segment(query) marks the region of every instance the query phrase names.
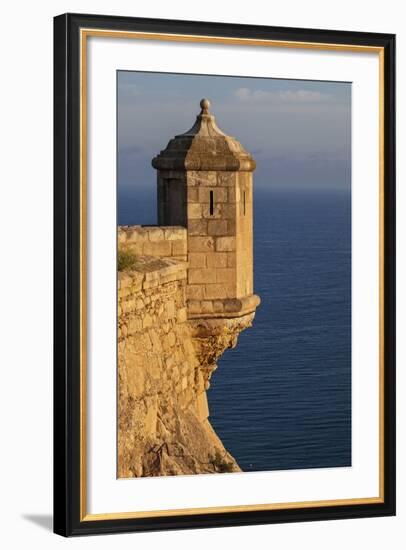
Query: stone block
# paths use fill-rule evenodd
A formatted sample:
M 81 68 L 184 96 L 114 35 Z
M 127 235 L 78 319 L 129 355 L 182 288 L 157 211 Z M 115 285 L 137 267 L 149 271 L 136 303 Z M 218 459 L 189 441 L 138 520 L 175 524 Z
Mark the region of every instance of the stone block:
M 164 227 L 164 238 L 165 240 L 176 241 L 182 240 L 186 241 L 187 237 L 187 232 L 186 228 L 182 227 L 172 226 L 168 226 L 170 227 Z
M 206 284 L 204 290 L 206 299 L 214 300 L 217 299 L 224 299 L 229 297 L 229 289 L 226 284 L 218 283 L 213 284 Z
M 193 219 L 188 221 L 188 234 L 191 236 L 202 236 L 207 235 L 207 221 L 202 219 Z
M 192 186 L 192 187 L 213 186 L 217 185 L 217 171 L 187 171 L 187 181 L 188 187 Z
M 127 242 L 145 242 L 149 240 L 149 233 L 148 228 L 144 228 L 140 226 L 130 228 L 127 233 Z
M 202 313 L 213 313 L 214 311 L 213 302 L 210 300 L 203 300 L 201 303 L 201 309 Z
M 216 240 L 215 248 L 216 246 L 216 251 L 223 252 L 230 252 L 235 250 L 236 244 L 235 237 L 231 237 L 227 236 L 228 237 L 218 237 Z
M 205 252 L 214 250 L 214 241 L 213 237 L 209 237 L 189 236 L 188 239 L 188 252 Z
M 187 285 L 186 290 L 186 298 L 189 300 L 202 300 L 204 296 L 204 290 L 203 286 L 199 285 Z
M 206 267 L 206 258 L 210 253 L 202 253 L 190 252 L 188 256 L 189 266 L 191 268 L 199 268 Z M 213 266 L 208 266 L 211 267 Z
M 152 228 L 148 231 L 149 237 L 149 241 L 152 242 L 158 242 L 164 240 L 164 230 L 159 227 L 155 227 L 157 228 Z
M 188 312 L 191 313 L 199 313 L 201 310 L 200 304 L 201 302 L 197 300 L 188 300 L 187 306 L 188 308 Z
M 186 256 L 187 252 L 187 241 L 185 240 L 179 240 L 177 241 L 172 241 L 172 256 Z
M 205 285 L 204 290 L 204 296 L 210 300 L 225 298 L 227 297 L 226 294 L 225 289 L 224 289 L 222 284 L 219 283 L 208 285 Z
M 236 270 L 232 268 L 218 268 L 216 271 L 216 282 L 221 283 L 228 283 L 232 284 L 236 282 Z
M 242 307 L 242 303 L 241 300 L 237 299 L 228 299 L 224 300 L 224 311 L 227 312 L 236 312 L 241 311 Z
M 164 275 L 162 274 L 158 280 L 158 286 L 166 285 L 177 281 L 179 278 L 179 274 L 177 273 L 170 273 L 166 275 Z
M 188 272 L 188 280 L 189 284 L 216 283 L 216 269 L 212 268 L 190 268 Z
M 236 182 L 237 173 L 230 171 L 221 171 L 217 173 L 217 184 L 220 186 L 227 187 L 234 186 Z
M 231 220 L 236 218 L 236 205 L 227 203 L 228 204 L 222 204 L 221 207 L 222 214 L 222 218 L 225 219 Z
M 171 254 L 171 241 L 162 241 L 160 242 L 146 242 L 144 245 L 144 254 L 147 255 L 162 257 L 169 257 Z
M 206 254 L 206 257 L 207 267 L 224 268 L 228 267 L 227 266 L 227 253 L 223 252 L 211 252 Z
M 188 187 L 187 194 L 187 199 L 188 203 L 191 203 L 198 202 L 198 197 L 199 199 L 198 192 L 198 188 L 194 188 Z
M 216 236 L 221 235 L 227 235 L 227 220 L 209 220 L 208 223 L 207 233 L 210 235 Z
M 180 266 L 179 264 L 172 262 L 167 262 L 163 267 L 156 271 L 157 274 L 158 272 L 159 277 L 162 278 L 168 275 L 177 275 L 183 270 L 183 266 Z
M 159 271 L 152 271 L 145 273 L 145 281 L 151 282 L 149 281 L 159 280 L 163 271 L 163 270 Z
M 222 300 L 214 300 L 213 303 L 213 309 L 215 313 L 222 313 L 224 310 L 224 304 Z
M 227 220 L 227 228 L 226 233 L 229 237 L 230 236 L 236 235 L 237 230 L 236 221 L 235 219 L 231 219 Z
M 188 206 L 188 218 L 191 219 L 198 219 L 202 218 L 202 205 L 199 203 L 189 203 Z

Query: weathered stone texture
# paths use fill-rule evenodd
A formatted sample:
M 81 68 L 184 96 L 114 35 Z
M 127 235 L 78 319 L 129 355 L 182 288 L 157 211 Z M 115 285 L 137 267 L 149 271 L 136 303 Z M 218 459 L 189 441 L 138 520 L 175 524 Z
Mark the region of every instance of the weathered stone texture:
M 255 313 L 250 313 L 235 318 L 221 319 L 213 318 L 190 320 L 189 323 L 191 330 L 192 340 L 200 365 L 200 369 L 203 374 L 204 385 L 206 390 L 210 388 L 210 379 L 212 374 L 217 367 L 217 361 L 226 349 L 236 347 L 238 336 L 240 332 L 251 326 Z
M 238 465 L 221 443 L 209 423 L 206 390 L 213 367 L 201 359 L 202 334 L 196 347 L 192 332 L 197 331 L 187 321 L 186 297 L 187 263 L 173 260 L 148 257 L 139 257 L 136 271 L 120 272 L 118 279 L 118 477 L 123 478 L 131 477 L 239 471 Z
M 120 226 L 118 232 L 118 245 L 120 249 L 129 251 L 138 256 L 154 256 L 160 258 L 175 258 L 183 261 L 187 261 L 187 231 L 185 227 L 169 226 Z

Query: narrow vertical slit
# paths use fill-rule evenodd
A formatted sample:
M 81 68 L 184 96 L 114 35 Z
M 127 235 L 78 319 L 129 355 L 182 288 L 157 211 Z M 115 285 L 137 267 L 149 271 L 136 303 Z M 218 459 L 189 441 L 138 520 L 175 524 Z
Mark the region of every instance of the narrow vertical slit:
M 244 190 L 243 195 L 243 213 L 245 216 L 246 212 L 246 193 Z
M 169 217 L 168 196 L 168 181 L 169 180 L 165 179 L 163 185 L 163 223 L 165 224 L 169 224 Z
M 212 190 L 210 192 L 210 215 L 212 216 L 214 212 L 214 194 Z

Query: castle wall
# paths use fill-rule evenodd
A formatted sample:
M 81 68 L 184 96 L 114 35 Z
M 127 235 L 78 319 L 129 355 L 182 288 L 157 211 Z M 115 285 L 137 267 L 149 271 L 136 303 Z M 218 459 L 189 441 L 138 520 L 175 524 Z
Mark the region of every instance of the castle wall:
M 196 352 L 190 326 L 187 321 L 186 299 L 187 263 L 170 259 L 139 257 L 134 271 L 118 273 L 118 477 L 130 477 L 226 471 L 240 471 L 234 459 L 228 454 L 207 420 L 208 412 L 206 393 L 206 383 L 201 370 L 201 364 Z
M 173 226 L 120 226 L 118 230 L 118 245 L 121 249 L 130 251 L 138 256 L 154 256 L 160 258 L 172 258 L 183 261 L 187 261 L 187 231 L 185 227 Z

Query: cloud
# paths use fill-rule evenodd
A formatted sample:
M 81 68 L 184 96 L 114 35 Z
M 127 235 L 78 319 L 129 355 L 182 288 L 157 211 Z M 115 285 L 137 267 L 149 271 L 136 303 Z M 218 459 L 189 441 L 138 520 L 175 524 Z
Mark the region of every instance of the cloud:
M 237 99 L 244 102 L 257 103 L 290 104 L 316 104 L 328 102 L 332 100 L 332 95 L 323 93 L 317 91 L 303 90 L 292 91 L 292 90 L 269 91 L 259 90 L 252 90 L 248 88 L 238 88 L 234 93 Z
M 124 82 L 119 84 L 118 92 L 120 97 L 121 102 L 125 99 L 131 99 L 135 97 L 140 96 L 143 90 L 142 86 L 137 85 L 133 83 L 128 82 Z

